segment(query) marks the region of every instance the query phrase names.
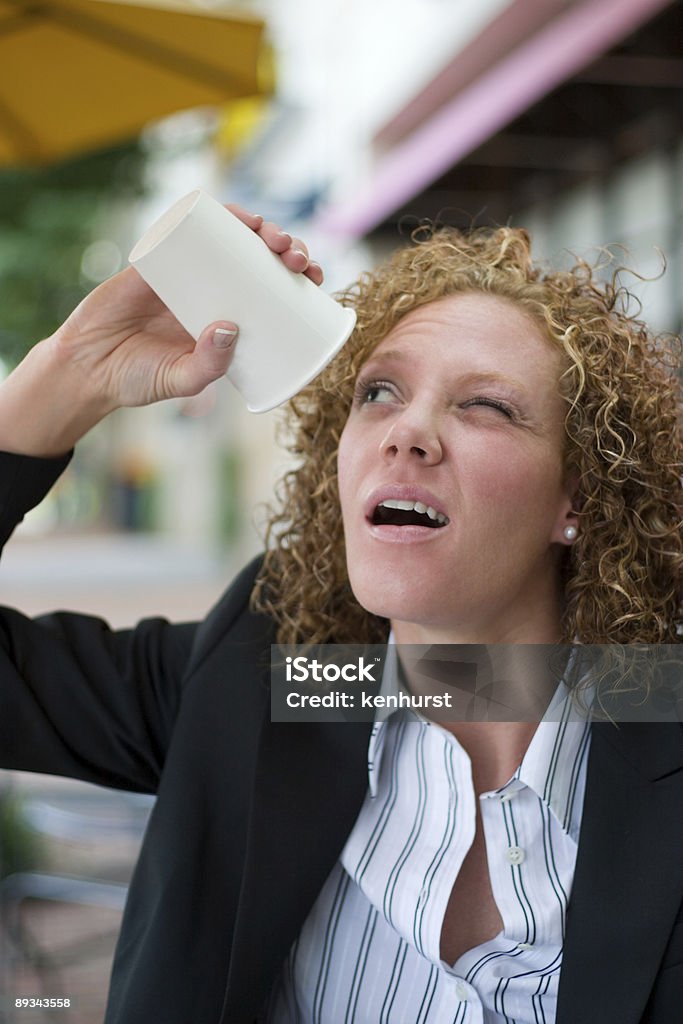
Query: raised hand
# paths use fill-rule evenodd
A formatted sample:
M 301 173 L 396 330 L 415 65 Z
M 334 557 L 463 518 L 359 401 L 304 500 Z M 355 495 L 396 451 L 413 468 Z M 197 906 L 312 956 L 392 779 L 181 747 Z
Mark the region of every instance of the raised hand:
M 0 388 L 0 450 L 48 456 L 63 453 L 109 412 L 123 406 L 140 406 L 171 398 L 195 395 L 228 371 L 240 326 L 227 320 L 208 325 L 196 343 L 136 271 L 131 266 L 101 284 L 87 296 L 54 334 L 37 344 Z M 254 231 L 291 271 L 307 275 L 316 285 L 322 282 L 323 274 L 319 265 L 310 260 L 305 244 L 273 224 L 232 204 L 226 207 Z
M 231 361 L 239 326 L 229 321 L 209 324 L 196 343 L 133 268 L 128 268 L 106 281 L 87 296 L 49 341 L 59 361 L 69 364 L 89 394 L 97 396 L 107 408 L 143 405 L 174 397 L 195 395 L 210 383 L 225 374 Z M 318 285 L 322 280 L 322 271 L 318 265 L 310 261 L 305 244 L 284 231 L 235 205 L 227 208 L 259 235 L 270 249 L 279 255 L 289 270 L 305 274 Z

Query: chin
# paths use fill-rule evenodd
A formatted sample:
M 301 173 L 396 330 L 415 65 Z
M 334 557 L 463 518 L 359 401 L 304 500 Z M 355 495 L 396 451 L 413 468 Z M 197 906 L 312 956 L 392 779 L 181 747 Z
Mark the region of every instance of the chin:
M 357 601 L 369 613 L 391 620 L 420 623 L 430 622 L 440 611 L 443 615 L 443 601 L 439 602 L 435 593 L 421 594 L 414 581 L 407 581 L 403 575 L 397 579 L 375 577 L 368 579 L 366 572 L 357 577 L 350 573 L 351 586 Z

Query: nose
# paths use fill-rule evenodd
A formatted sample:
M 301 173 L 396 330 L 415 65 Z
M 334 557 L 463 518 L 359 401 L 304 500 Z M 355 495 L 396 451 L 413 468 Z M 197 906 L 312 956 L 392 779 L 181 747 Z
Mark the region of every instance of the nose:
M 402 458 L 414 459 L 425 465 L 437 464 L 442 459 L 442 448 L 436 423 L 430 416 L 420 414 L 418 410 L 407 409 L 394 418 L 382 440 L 380 450 L 384 457 L 392 461 Z

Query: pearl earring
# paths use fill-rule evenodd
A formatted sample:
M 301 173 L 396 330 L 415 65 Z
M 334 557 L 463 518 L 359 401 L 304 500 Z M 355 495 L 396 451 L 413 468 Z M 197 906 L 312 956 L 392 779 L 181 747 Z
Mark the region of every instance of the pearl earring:
M 563 532 L 564 536 L 567 541 L 574 541 L 578 535 L 578 531 L 576 527 L 572 525 L 569 525 L 564 528 Z

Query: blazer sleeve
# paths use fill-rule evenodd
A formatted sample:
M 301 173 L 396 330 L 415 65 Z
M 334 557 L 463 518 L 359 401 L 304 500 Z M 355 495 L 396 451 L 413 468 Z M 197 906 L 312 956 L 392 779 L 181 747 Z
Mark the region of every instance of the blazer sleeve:
M 33 619 L 4 606 L 0 610 L 0 767 L 64 775 L 108 786 L 144 792 L 156 792 L 180 702 L 181 686 L 197 629 L 196 624 L 171 624 L 160 618 L 146 619 L 133 628 L 115 631 L 97 617 L 63 611 Z M 71 456 L 48 460 L 0 452 L 0 545 L 4 543 L 26 512 L 38 503 L 66 466 Z

